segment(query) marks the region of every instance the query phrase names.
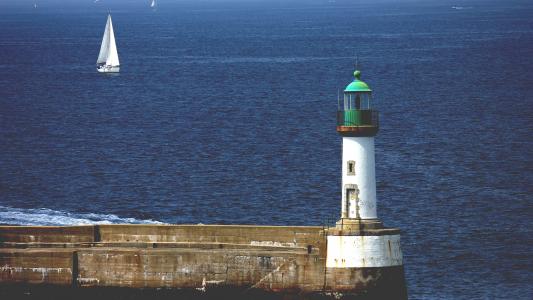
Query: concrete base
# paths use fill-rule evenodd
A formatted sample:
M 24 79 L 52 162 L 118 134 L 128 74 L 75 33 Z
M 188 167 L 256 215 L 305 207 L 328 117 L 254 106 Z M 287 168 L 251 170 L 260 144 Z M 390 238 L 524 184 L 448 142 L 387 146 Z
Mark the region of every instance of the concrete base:
M 366 219 L 346 218 L 342 218 L 336 222 L 336 226 L 333 228 L 329 228 L 328 230 L 330 233 L 338 231 L 363 231 L 367 229 L 380 229 L 384 228 L 383 223 L 378 219 Z
M 407 293 L 404 280 L 403 263 L 400 242 L 400 230 L 392 228 L 385 228 L 378 219 L 353 219 L 345 218 L 338 221 L 335 226 L 326 230 L 328 244 L 327 248 L 326 261 L 327 272 L 331 272 L 338 276 L 334 279 L 336 291 L 344 291 L 343 296 L 361 297 L 365 295 L 369 299 L 407 299 Z M 357 282 L 369 282 L 360 290 L 358 284 L 352 285 Z
M 349 299 L 384 299 L 380 297 L 370 298 L 394 290 L 394 296 L 386 299 L 404 299 L 405 286 L 402 266 L 387 268 L 326 268 L 328 231 L 321 227 L 247 226 L 189 225 L 100 225 L 94 226 L 60 227 L 28 227 L 0 226 L 0 293 L 16 293 L 22 289 L 38 290 L 42 287 L 47 295 L 41 299 L 56 293 L 74 293 L 75 299 L 86 293 L 111 295 L 104 291 L 119 291 L 125 295 L 156 292 L 167 293 L 196 293 L 200 298 L 223 293 L 245 294 L 250 299 L 249 293 L 263 294 L 267 297 L 290 297 L 285 299 L 318 299 L 322 298 Z M 121 298 L 97 296 L 90 299 L 100 298 L 117 300 Z M 15 297 L 0 297 L 10 299 Z

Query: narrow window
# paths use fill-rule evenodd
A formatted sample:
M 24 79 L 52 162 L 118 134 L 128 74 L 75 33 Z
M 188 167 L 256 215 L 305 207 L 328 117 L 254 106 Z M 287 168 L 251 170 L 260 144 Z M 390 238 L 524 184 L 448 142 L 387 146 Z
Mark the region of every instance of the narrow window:
M 344 95 L 344 109 L 345 111 L 349 110 L 349 102 L 350 100 L 348 96 L 346 95 Z
M 350 161 L 347 162 L 347 175 L 353 175 L 351 176 L 355 175 L 355 161 L 350 160 Z

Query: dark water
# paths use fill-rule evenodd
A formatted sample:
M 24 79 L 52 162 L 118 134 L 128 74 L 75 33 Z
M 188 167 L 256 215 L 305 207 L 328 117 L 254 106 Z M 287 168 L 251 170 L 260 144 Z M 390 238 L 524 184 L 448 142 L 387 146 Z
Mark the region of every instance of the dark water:
M 17 224 L 142 223 L 146 222 L 319 225 L 339 215 L 341 140 L 335 131 L 336 92 L 350 82 L 356 51 L 364 79 L 375 91 L 375 107 L 381 111 L 381 130 L 376 140 L 376 161 L 378 188 L 378 213 L 386 225 L 403 228 L 403 247 L 409 292 L 412 299 L 533 299 L 533 203 L 532 131 L 533 123 L 533 4 L 529 1 L 420 1 L 367 2 L 342 1 L 230 3 L 216 2 L 160 2 L 157 11 L 148 10 L 145 2 L 71 3 L 61 4 L 43 1 L 33 10 L 31 1 L 0 5 L 0 223 Z M 98 75 L 94 69 L 109 6 L 112 11 L 122 71 L 116 76 Z

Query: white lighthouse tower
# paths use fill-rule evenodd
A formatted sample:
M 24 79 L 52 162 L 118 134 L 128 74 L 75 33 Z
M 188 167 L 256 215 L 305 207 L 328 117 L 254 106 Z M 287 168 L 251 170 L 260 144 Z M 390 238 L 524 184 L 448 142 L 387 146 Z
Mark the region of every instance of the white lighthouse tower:
M 377 111 L 372 110 L 372 91 L 366 83 L 360 80 L 361 71 L 354 71 L 354 80 L 345 88 L 343 101 L 338 103 L 338 116 L 337 131 L 343 138 L 342 165 L 342 186 L 341 219 L 349 219 L 368 220 L 377 219 L 376 206 L 376 195 L 374 141 L 374 137 L 377 133 L 379 128 Z
M 341 216 L 335 227 L 327 229 L 327 245 L 326 272 L 338 280 L 345 280 L 347 289 L 357 290 L 361 283 L 353 278 L 364 278 L 365 284 L 376 295 L 375 299 L 407 299 L 404 276 L 402 254 L 400 244 L 400 230 L 395 228 L 386 228 L 378 218 L 376 208 L 376 189 L 375 166 L 374 139 L 379 129 L 378 112 L 373 109 L 372 96 L 372 91 L 368 85 L 360 79 L 361 73 L 357 69 L 354 73 L 354 80 L 345 87 L 343 99 L 338 99 L 337 132 L 342 136 L 342 181 Z

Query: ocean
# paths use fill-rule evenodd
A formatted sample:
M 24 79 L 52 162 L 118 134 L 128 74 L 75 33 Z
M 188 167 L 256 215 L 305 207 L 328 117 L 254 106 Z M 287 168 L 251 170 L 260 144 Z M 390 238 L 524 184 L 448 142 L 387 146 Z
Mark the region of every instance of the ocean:
M 323 225 L 335 221 L 340 216 L 341 138 L 335 131 L 338 92 L 351 82 L 355 63 L 374 92 L 374 108 L 380 111 L 380 131 L 376 138 L 376 168 L 379 218 L 388 226 L 402 228 L 402 248 L 410 299 L 533 299 L 533 156 L 533 1 L 325 1 L 159 1 L 156 10 L 148 8 L 148 1 L 39 1 L 36 9 L 31 0 L 0 4 L 0 224 L 53 225 L 121 223 Z M 112 15 L 122 71 L 115 75 L 97 74 L 95 65 L 109 9 Z

